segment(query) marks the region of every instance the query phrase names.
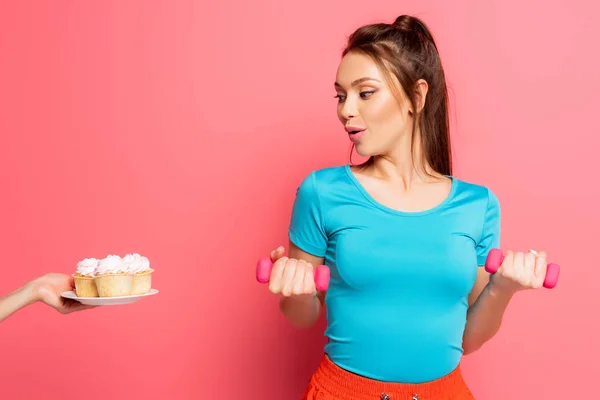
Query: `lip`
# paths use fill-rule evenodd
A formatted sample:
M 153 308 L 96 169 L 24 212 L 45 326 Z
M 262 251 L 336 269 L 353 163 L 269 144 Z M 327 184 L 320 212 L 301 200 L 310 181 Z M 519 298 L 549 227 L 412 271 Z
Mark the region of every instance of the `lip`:
M 352 141 L 354 143 L 358 143 L 364 135 L 365 131 L 364 129 L 356 130 L 358 129 L 353 129 L 348 131 L 348 136 L 351 142 Z
M 345 129 L 348 133 L 359 133 L 365 130 L 365 128 L 362 128 L 354 126 L 346 126 Z

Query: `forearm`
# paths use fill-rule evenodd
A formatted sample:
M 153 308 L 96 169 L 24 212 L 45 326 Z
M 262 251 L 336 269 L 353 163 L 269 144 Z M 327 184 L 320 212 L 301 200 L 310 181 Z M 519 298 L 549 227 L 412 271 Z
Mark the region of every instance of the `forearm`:
M 499 290 L 490 283 L 483 290 L 475 302 L 469 309 L 467 313 L 467 320 L 465 330 L 463 337 L 463 344 L 464 354 L 468 354 L 477 350 L 497 333 L 500 327 L 504 313 L 513 295 Z
M 299 296 L 282 297 L 280 300 L 280 308 L 284 316 L 295 326 L 299 328 L 306 328 L 312 326 L 317 322 L 321 312 L 321 303 L 318 297 L 313 295 L 303 295 Z
M 0 299 L 0 322 L 21 309 L 33 303 L 37 300 L 35 294 L 33 281 L 29 283 Z

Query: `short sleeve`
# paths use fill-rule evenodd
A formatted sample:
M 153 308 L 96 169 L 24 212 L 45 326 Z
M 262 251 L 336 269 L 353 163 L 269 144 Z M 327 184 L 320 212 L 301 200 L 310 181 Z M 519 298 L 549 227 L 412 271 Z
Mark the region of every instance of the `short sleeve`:
M 324 257 L 327 249 L 328 239 L 325 229 L 324 223 L 323 212 L 320 201 L 315 172 L 313 171 L 305 178 L 297 189 L 296 195 L 293 207 L 289 229 L 289 239 L 297 246 L 306 252 L 318 257 Z
M 494 248 L 500 248 L 501 215 L 499 201 L 496 195 L 492 191 L 488 189 L 488 196 L 481 237 L 476 247 L 477 253 L 478 266 L 482 266 L 485 265 L 488 253 Z

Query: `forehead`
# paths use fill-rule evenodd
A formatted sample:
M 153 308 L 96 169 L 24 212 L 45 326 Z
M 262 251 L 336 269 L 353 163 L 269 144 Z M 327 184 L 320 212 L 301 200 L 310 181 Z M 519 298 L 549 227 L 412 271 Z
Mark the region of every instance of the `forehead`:
M 363 54 L 351 52 L 345 55 L 340 62 L 336 75 L 336 82 L 345 87 L 349 87 L 353 81 L 367 77 L 376 79 L 383 81 L 384 77 L 375 62 L 368 56 Z

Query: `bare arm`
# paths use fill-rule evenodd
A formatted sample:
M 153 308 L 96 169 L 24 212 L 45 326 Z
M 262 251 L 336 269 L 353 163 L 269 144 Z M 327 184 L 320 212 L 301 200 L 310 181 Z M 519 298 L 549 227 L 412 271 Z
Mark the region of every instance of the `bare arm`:
M 546 261 L 546 253 L 530 251 L 529 253 L 507 251 L 505 259 L 499 269 L 491 278 L 483 267 L 479 267 L 477 281 L 469 298 L 470 307 L 467 313 L 467 321 L 463 339 L 463 347 L 465 355 L 474 352 L 493 337 L 499 330 L 504 313 L 512 297 L 519 291 L 531 289 L 538 289 L 542 287 L 546 273 L 547 266 Z
M 23 308 L 37 302 L 41 302 L 55 309 L 61 313 L 66 314 L 76 311 L 88 309 L 93 307 L 84 305 L 78 302 L 60 297 L 62 292 L 74 289 L 73 278 L 69 275 L 57 273 L 49 273 L 33 280 L 25 284 L 25 285 L 0 299 L 0 322 Z
M 483 267 L 479 267 L 476 282 L 469 296 L 469 308 L 467 314 L 467 321 L 465 331 L 463 335 L 463 347 L 465 355 L 474 352 L 493 337 L 499 331 L 504 313 L 513 295 L 495 290 L 490 283 L 489 275 Z
M 31 283 L 29 283 L 5 296 L 0 299 L 0 322 L 12 315 L 21 309 L 35 302 L 35 294 Z
M 284 316 L 295 326 L 300 328 L 304 328 L 312 326 L 317 322 L 324 304 L 325 292 L 316 291 L 316 288 L 312 294 L 306 294 L 282 296 L 280 300 L 280 308 Z M 323 264 L 324 259 L 305 252 L 299 248 L 290 241 L 288 254 L 290 259 L 294 259 L 306 262 L 311 265 L 311 269 L 319 265 Z M 308 279 L 313 279 L 313 274 L 311 270 Z

